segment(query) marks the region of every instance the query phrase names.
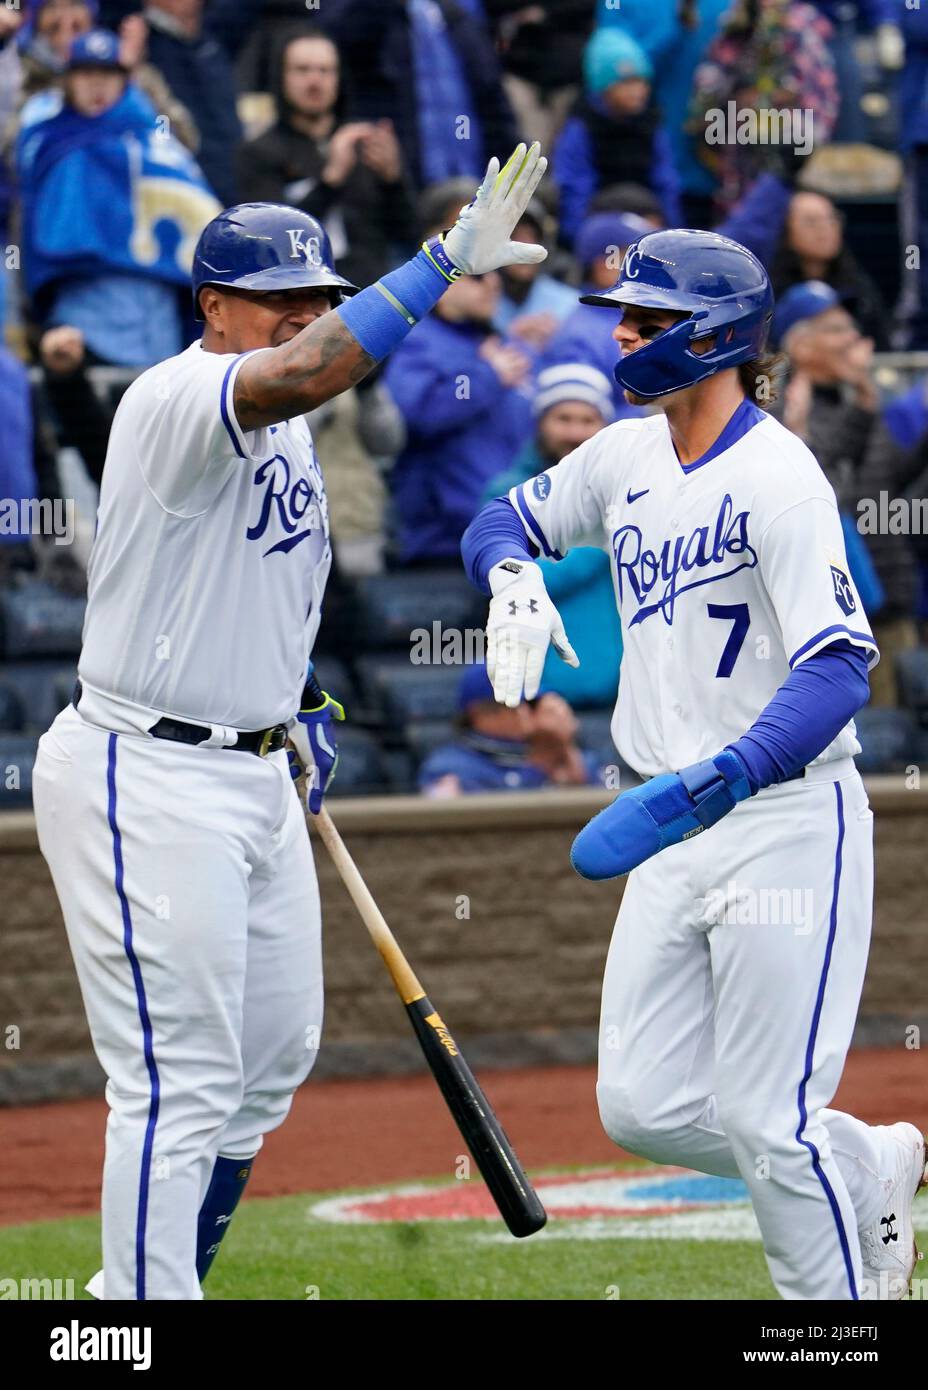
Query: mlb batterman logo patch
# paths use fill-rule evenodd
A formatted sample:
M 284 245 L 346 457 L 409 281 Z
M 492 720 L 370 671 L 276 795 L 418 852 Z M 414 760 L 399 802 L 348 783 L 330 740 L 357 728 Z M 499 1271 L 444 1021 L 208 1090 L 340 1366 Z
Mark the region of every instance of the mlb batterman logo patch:
M 846 573 L 833 563 L 830 567 L 833 582 L 835 599 L 844 614 L 849 617 L 856 610 L 856 602 Z
M 535 478 L 533 485 L 533 493 L 537 500 L 542 501 L 549 495 L 551 488 L 551 481 L 548 473 L 542 473 Z

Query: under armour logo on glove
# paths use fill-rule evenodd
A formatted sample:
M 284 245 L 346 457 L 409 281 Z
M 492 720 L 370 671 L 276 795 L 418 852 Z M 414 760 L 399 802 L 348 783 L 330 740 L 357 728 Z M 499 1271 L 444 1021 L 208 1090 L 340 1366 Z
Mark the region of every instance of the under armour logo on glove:
M 892 1228 L 897 1218 L 894 1213 L 889 1216 L 881 1219 L 880 1225 L 887 1228 L 886 1234 L 882 1236 L 882 1242 L 885 1246 L 891 1241 L 897 1241 L 898 1237 L 897 1233 Z
M 539 611 L 536 599 L 530 599 L 528 602 L 520 605 L 514 600 L 510 600 L 509 605 L 509 612 L 511 616 L 515 616 L 519 610 L 535 614 Z

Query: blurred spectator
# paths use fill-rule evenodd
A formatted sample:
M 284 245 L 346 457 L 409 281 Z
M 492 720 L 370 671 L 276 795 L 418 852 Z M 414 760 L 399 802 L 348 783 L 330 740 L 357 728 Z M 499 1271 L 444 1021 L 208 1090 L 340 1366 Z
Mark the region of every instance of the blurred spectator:
M 779 298 L 793 285 L 809 280 L 821 280 L 833 287 L 847 302 L 853 302 L 854 317 L 863 334 L 874 339 L 877 350 L 884 350 L 888 344 L 889 313 L 876 286 L 844 241 L 843 217 L 830 199 L 824 195 L 810 190 L 794 192 L 790 200 L 784 231 L 769 268 L 775 293 Z
M 33 459 L 33 430 L 30 387 L 26 368 L 6 350 L 0 346 L 0 498 L 15 502 L 37 498 L 38 488 Z M 0 531 L 0 584 L 5 580 L 12 568 L 31 567 L 30 532 L 2 527 Z
M 12 114 L 18 105 L 22 78 L 21 60 L 18 39 L 25 20 L 25 13 L 23 9 L 0 8 L 0 139 L 2 139 Z
M 544 263 L 536 264 L 507 266 L 500 269 L 503 291 L 494 321 L 497 330 L 521 341 L 529 348 L 539 351 L 544 348 L 559 325 L 572 311 L 576 303 L 576 291 L 545 271 Z M 513 240 L 548 245 L 547 227 L 548 219 L 540 202 L 534 198 L 512 233 Z
M 619 212 L 625 214 L 633 214 L 649 224 L 652 229 L 661 229 L 666 225 L 663 215 L 661 201 L 651 190 L 637 183 L 623 181 L 618 183 L 607 185 L 600 189 L 589 202 L 588 217 L 598 212 Z
M 900 149 L 904 159 L 904 181 L 900 212 L 900 228 L 902 240 L 904 288 L 899 312 L 903 323 L 903 345 L 910 350 L 928 350 L 928 3 L 915 8 L 902 7 L 900 18 L 905 39 L 905 62 L 899 85 L 899 103 L 901 114 Z M 913 248 L 919 251 L 916 263 L 912 264 Z
M 92 30 L 98 14 L 97 0 L 37 0 L 32 6 L 18 37 L 18 45 L 21 55 L 22 97 L 27 98 L 36 92 L 44 90 L 65 71 L 73 43 L 76 38 Z
M 0 248 L 7 245 L 13 194 L 12 178 L 6 151 L 6 134 L 12 114 L 19 102 L 21 83 L 21 66 L 17 37 L 24 20 L 24 11 L 2 8 L 0 12 Z M 5 264 L 0 270 L 0 344 L 3 340 L 7 305 Z
M 485 0 L 485 9 L 493 25 L 504 71 L 504 83 L 523 136 L 528 141 L 538 140 L 546 152 L 550 149 L 578 93 L 583 49 L 593 23 L 594 0 L 546 0 L 526 5 L 523 0 Z
M 597 0 L 596 26 L 618 29 L 636 39 L 648 56 L 654 70 L 654 96 L 667 130 L 675 168 L 682 185 L 683 216 L 677 224 L 692 227 L 711 227 L 715 219 L 713 199 L 716 183 L 713 174 L 700 162 L 698 148 L 687 126 L 694 74 L 710 43 L 717 35 L 722 19 L 733 0 L 649 0 L 640 4 L 616 4 L 614 0 Z
M 199 134 L 198 160 L 211 189 L 226 207 L 239 201 L 234 155 L 242 134 L 236 106 L 238 91 L 234 60 L 238 51 L 260 14 L 258 4 L 240 5 L 238 20 L 231 24 L 232 12 L 228 7 L 204 6 L 204 0 L 157 0 L 144 6 L 144 17 L 148 27 L 147 49 L 149 61 L 163 74 L 173 95 L 189 110 Z
M 73 516 L 61 509 L 62 500 L 53 441 L 39 413 L 37 397 L 22 362 L 0 347 L 0 496 L 5 504 L 0 535 L 0 585 L 6 582 L 18 571 L 37 571 L 38 577 L 70 593 L 83 594 L 86 577 L 71 545 L 60 543 L 66 533 L 61 527 L 73 525 Z M 40 504 L 27 518 L 21 504 Z
M 900 11 L 905 14 L 906 6 L 897 6 L 894 0 L 809 0 L 831 23 L 832 32 L 828 42 L 834 64 L 839 97 L 839 111 L 836 125 L 831 136 L 832 143 L 860 142 L 867 140 L 867 128 L 863 112 L 863 85 L 856 54 L 859 32 L 875 31 L 878 62 L 884 70 L 891 72 L 902 66 L 904 43 L 899 29 Z
M 540 363 L 545 366 L 565 363 L 581 363 L 598 370 L 612 383 L 613 408 L 616 418 L 631 418 L 644 413 L 641 407 L 629 405 L 622 389 L 614 379 L 614 369 L 620 353 L 612 336 L 616 321 L 615 317 L 595 307 L 578 303 L 575 296 L 575 306 L 549 341 Z M 611 287 L 617 281 L 620 266 L 628 245 L 653 228 L 650 222 L 634 214 L 604 212 L 592 214 L 582 223 L 573 249 L 582 269 L 583 284 L 580 293 Z
M 478 0 L 328 0 L 319 11 L 320 22 L 338 46 L 357 101 L 357 119 L 390 118 L 417 188 L 463 173 L 479 181 L 491 156 L 507 157 L 519 138 L 516 123 L 502 84 L 500 65 Z
M 94 390 L 87 375 L 87 367 L 98 360 L 94 354 L 88 358 L 82 332 L 71 324 L 49 328 L 41 337 L 38 356 L 43 367 L 45 389 L 56 418 L 57 444 L 62 448 L 74 448 L 80 454 L 89 477 L 99 486 L 101 481 L 113 411 L 107 408 Z
M 598 188 L 624 179 L 643 184 L 660 197 L 666 224 L 680 225 L 679 181 L 674 169 L 668 137 L 660 121 L 651 90 L 652 65 L 643 49 L 631 38 L 618 30 L 604 29 L 595 31 L 584 52 L 584 92 L 564 126 L 553 150 L 553 174 L 560 193 L 559 215 L 561 241 L 571 243 Z
M 827 46 L 832 27 L 811 5 L 793 0 L 736 0 L 718 37 L 713 42 L 695 75 L 689 126 L 701 157 L 716 179 L 718 200 L 723 209 L 733 206 L 759 172 L 781 169 L 784 160 L 791 161 L 794 146 L 809 155 L 813 136 L 816 145 L 827 143 L 837 118 L 838 94 L 833 60 Z M 754 138 L 744 140 L 742 123 L 748 115 L 757 118 Z M 722 120 L 725 139 L 712 141 L 714 123 Z M 731 130 L 729 103 L 733 103 L 738 126 Z M 779 119 L 789 113 L 788 131 Z
M 893 499 L 904 494 L 918 463 L 897 445 L 883 417 L 872 371 L 873 340 L 863 337 L 837 290 L 819 281 L 793 287 L 778 303 L 773 322 L 773 336 L 788 355 L 790 371 L 782 402 L 773 408 L 787 426 L 808 444 L 835 490 L 844 525 L 849 561 L 881 653 L 881 663 L 870 673 L 871 704 L 896 705 L 895 653 L 917 645 L 915 559 L 908 535 L 860 534 L 858 502 L 867 498 L 878 504 L 881 492 Z M 864 594 L 871 592 L 869 608 Z
M 50 93 L 28 105 L 17 145 L 17 162 L 22 195 L 23 267 L 34 316 L 45 327 L 69 324 L 82 332 L 88 360 L 128 366 L 146 366 L 182 350 L 192 250 L 201 228 L 218 210 L 199 170 L 187 151 L 162 130 L 146 97 L 129 82 L 120 61 L 119 40 L 111 32 L 98 29 L 75 40 L 62 94 Z
M 67 66 L 74 40 L 92 29 L 97 13 L 97 0 L 37 0 L 19 35 L 19 45 L 22 50 L 22 78 L 17 105 L 58 84 Z M 154 109 L 168 121 L 171 133 L 189 149 L 196 151 L 200 139 L 189 112 L 172 94 L 160 72 L 144 59 L 147 27 L 140 14 L 125 16 L 119 28 L 121 66 L 131 74 L 133 84 L 147 95 Z M 12 144 L 18 129 L 18 123 L 5 123 L 5 138 Z M 27 121 L 32 117 L 28 110 L 22 117 Z
M 478 792 L 529 790 L 553 786 L 602 785 L 603 779 L 596 757 L 581 750 L 576 742 L 578 722 L 566 700 L 542 686 L 539 696 L 512 709 L 496 702 L 484 664 L 467 667 L 462 676 L 458 700 L 458 739 L 431 752 L 419 771 L 419 788 L 427 797 L 443 798 Z
M 385 539 L 385 489 L 383 475 L 406 444 L 406 425 L 379 372 L 372 372 L 362 383 L 330 400 L 307 416 L 317 455 L 333 464 L 326 474 L 326 492 L 334 553 L 344 575 L 352 576 L 382 571 Z M 331 605 L 327 599 L 326 613 L 331 616 Z
M 578 668 L 568 667 L 551 648 L 547 655 L 543 678 L 544 687 L 566 698 L 574 708 L 607 707 L 615 703 L 622 651 L 621 627 L 616 607 L 609 556 L 594 547 L 576 547 L 560 561 L 539 560 L 549 594 L 560 613 L 571 643 L 581 662 Z M 613 415 L 613 379 L 582 363 L 567 363 L 542 370 L 537 379 L 533 406 L 536 422 L 536 438 L 526 445 L 511 468 L 490 482 L 481 500 L 482 505 L 546 471 L 611 422 Z
M 912 448 L 923 443 L 928 436 L 928 377 L 923 376 L 904 391 L 887 402 L 884 408 L 884 417 L 896 442 L 904 449 Z
M 501 294 L 501 279 L 496 272 L 464 276 L 448 288 L 432 312 L 388 359 L 384 380 L 405 420 L 408 440 L 389 478 L 397 561 L 404 564 L 442 560 L 458 563 L 460 537 L 477 509 L 486 482 L 507 467 L 532 432 L 530 389 L 531 360 L 521 348 L 501 338 L 491 327 Z
M 303 29 L 286 34 L 273 56 L 271 78 L 279 116 L 272 128 L 239 150 L 238 183 L 242 199 L 288 203 L 320 219 L 327 229 L 342 275 L 360 286 L 370 285 L 390 268 L 390 243 L 401 243 L 411 253 L 415 228 L 412 198 L 404 173 L 399 145 L 389 120 L 358 122 L 348 118 L 345 90 L 341 82 L 338 50 L 324 32 Z

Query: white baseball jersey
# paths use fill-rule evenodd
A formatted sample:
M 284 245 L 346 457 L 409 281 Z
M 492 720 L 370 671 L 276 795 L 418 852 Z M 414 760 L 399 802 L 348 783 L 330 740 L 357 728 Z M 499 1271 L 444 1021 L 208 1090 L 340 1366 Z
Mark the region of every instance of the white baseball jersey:
M 612 736 L 623 759 L 642 776 L 677 769 L 712 756 L 747 730 L 794 667 L 830 643 L 843 638 L 866 649 L 871 666 L 879 659 L 876 645 L 849 572 L 835 494 L 809 449 L 775 419 L 745 400 L 705 457 L 681 467 L 664 414 L 622 421 L 605 428 L 548 471 L 513 489 L 509 495 L 530 540 L 545 556 L 559 558 L 575 545 L 593 545 L 608 552 L 625 642 Z M 828 761 L 861 751 L 851 721 L 815 761 Z
M 233 389 L 238 370 L 250 354 L 226 355 L 206 352 L 199 343 L 143 373 L 129 388 L 115 413 L 104 470 L 96 536 L 88 571 L 88 602 L 78 674 L 85 684 L 126 701 L 193 721 L 252 731 L 284 721 L 295 714 L 319 620 L 331 555 L 324 483 L 304 417 L 245 433 L 234 418 Z

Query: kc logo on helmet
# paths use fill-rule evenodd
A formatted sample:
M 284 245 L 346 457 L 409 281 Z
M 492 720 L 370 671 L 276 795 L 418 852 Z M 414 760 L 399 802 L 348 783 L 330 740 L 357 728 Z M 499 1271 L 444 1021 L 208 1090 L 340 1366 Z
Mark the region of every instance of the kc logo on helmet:
M 303 259 L 308 265 L 320 266 L 322 261 L 319 238 L 315 236 L 305 237 L 305 229 L 299 228 L 297 229 L 286 229 L 286 233 L 290 240 L 291 249 L 290 254 L 291 259 Z
M 622 269 L 623 278 L 636 278 L 639 272 L 640 254 L 636 248 L 632 247 L 626 254 Z

